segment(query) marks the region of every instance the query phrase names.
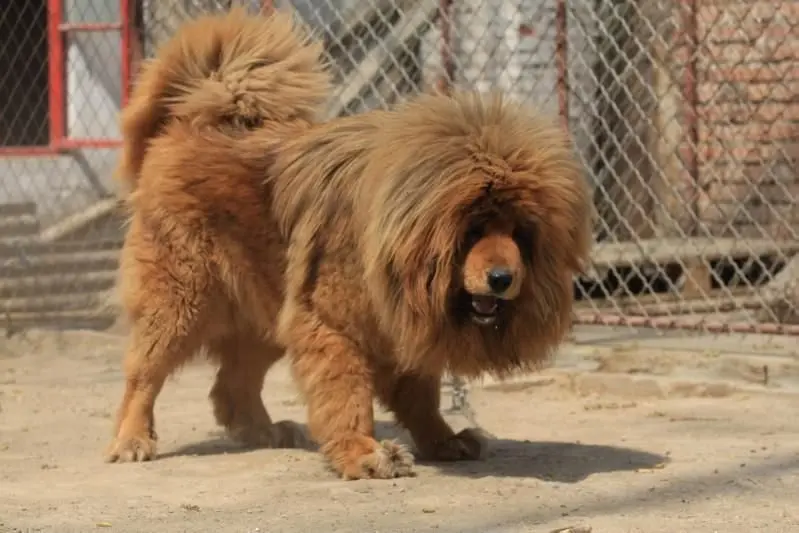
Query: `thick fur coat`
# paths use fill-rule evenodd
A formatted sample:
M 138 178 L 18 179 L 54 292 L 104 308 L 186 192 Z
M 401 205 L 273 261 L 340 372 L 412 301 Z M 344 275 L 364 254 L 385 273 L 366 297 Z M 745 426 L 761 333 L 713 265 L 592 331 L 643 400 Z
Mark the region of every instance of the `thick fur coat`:
M 271 422 L 260 396 L 266 370 L 286 352 L 307 403 L 310 433 L 334 468 L 346 478 L 403 476 L 412 473 L 413 456 L 402 445 L 373 438 L 373 400 L 381 401 L 411 433 L 419 455 L 438 460 L 478 459 L 485 445 L 471 429 L 455 434 L 439 413 L 440 379 L 445 371 L 468 377 L 532 370 L 552 354 L 570 327 L 573 275 L 587 259 L 591 237 L 591 201 L 567 135 L 555 122 L 493 94 L 424 95 L 391 111 L 376 111 L 317 125 L 313 116 L 326 95 L 328 81 L 318 59 L 320 47 L 301 38 L 285 14 L 250 18 L 237 10 L 230 15 L 204 18 L 186 25 L 145 70 L 122 120 L 126 143 L 120 174 L 131 186 L 131 223 L 122 260 L 121 289 L 133 332 L 126 363 L 127 385 L 109 455 L 110 460 L 144 460 L 155 456 L 153 405 L 166 377 L 203 348 L 220 367 L 211 395 L 217 420 L 237 439 L 272 446 L 301 445 L 305 436 L 293 422 Z

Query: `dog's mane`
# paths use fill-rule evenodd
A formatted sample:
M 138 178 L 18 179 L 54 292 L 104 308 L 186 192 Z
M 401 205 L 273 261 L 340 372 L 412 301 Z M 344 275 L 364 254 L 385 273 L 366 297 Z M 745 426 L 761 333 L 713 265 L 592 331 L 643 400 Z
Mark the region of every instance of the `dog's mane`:
M 383 111 L 373 111 L 316 125 L 276 147 L 270 175 L 276 178 L 269 181 L 273 194 L 272 209 L 282 236 L 288 243 L 288 260 L 292 267 L 285 277 L 285 302 L 280 314 L 277 330 L 277 337 L 290 336 L 291 324 L 305 286 L 314 276 L 314 264 L 322 249 L 332 238 L 333 226 L 337 218 L 345 218 L 351 213 L 358 181 L 363 174 Z
M 359 177 L 363 175 L 384 112 L 374 111 L 369 113 L 337 119 L 327 123 L 317 125 L 277 147 L 273 175 L 281 177 L 272 182 L 275 200 L 273 208 L 283 235 L 287 238 L 298 230 L 314 233 L 323 231 L 332 216 L 343 206 L 349 206 L 353 202 Z
M 572 292 L 571 272 L 581 269 L 590 249 L 592 211 L 589 192 L 567 134 L 552 118 L 545 117 L 494 94 L 457 93 L 451 97 L 423 95 L 383 118 L 360 182 L 355 218 L 362 223 L 361 245 L 368 286 L 384 329 L 399 339 L 399 360 L 409 367 L 446 367 L 473 376 L 485 370 L 500 374 L 539 363 L 568 331 Z M 512 218 L 518 225 L 536 229 L 527 301 L 504 331 L 478 333 L 477 328 L 453 328 L 450 305 L 462 238 L 473 218 L 499 215 Z M 526 321 L 524 328 L 515 323 Z M 453 353 L 457 360 L 447 359 Z
M 538 366 L 559 343 L 569 328 L 572 292 L 571 272 L 582 268 L 591 243 L 591 205 L 589 192 L 566 132 L 554 121 L 494 94 L 457 93 L 451 96 L 423 95 L 391 111 L 373 111 L 319 125 L 281 146 L 276 156 L 274 210 L 285 238 L 291 240 L 289 255 L 294 264 L 309 268 L 318 240 L 325 240 L 333 218 L 347 216 L 365 274 L 367 290 L 382 331 L 396 343 L 398 363 L 409 370 L 439 372 L 446 368 L 471 377 L 487 372 L 499 375 Z M 511 322 L 496 330 L 454 325 L 451 311 L 464 235 L 472 223 L 501 216 L 534 233 L 527 285 Z M 287 301 L 293 301 L 306 274 L 296 272 L 287 278 Z M 280 322 L 293 312 L 290 303 Z

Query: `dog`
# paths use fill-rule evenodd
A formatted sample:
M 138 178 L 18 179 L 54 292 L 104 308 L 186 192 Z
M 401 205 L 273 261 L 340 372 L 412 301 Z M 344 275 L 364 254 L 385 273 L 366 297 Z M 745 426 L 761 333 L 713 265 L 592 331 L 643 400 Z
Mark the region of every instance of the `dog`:
M 373 402 L 378 399 L 412 435 L 418 456 L 443 461 L 479 459 L 486 444 L 475 429 L 455 433 L 439 413 L 441 378 L 446 373 L 472 378 L 490 374 L 500 377 L 536 369 L 550 358 L 570 328 L 573 274 L 582 270 L 591 248 L 591 197 L 568 136 L 554 118 L 539 115 L 494 93 L 423 94 L 391 110 L 378 110 L 320 123 L 314 119 L 328 85 L 314 44 L 274 30 L 290 25 L 282 14 L 254 18 L 235 12 L 186 24 L 146 70 L 122 119 L 125 144 L 120 172 L 134 188 L 129 198 L 131 221 L 122 258 L 120 287 L 133 330 L 126 365 L 127 382 L 109 460 L 145 460 L 155 456 L 153 405 L 166 377 L 203 347 L 220 367 L 211 395 L 217 420 L 236 439 L 268 446 L 300 446 L 306 435 L 291 421 L 272 422 L 259 396 L 266 371 L 285 353 L 307 405 L 310 435 L 334 469 L 345 479 L 413 476 L 414 455 L 403 444 L 373 438 Z M 278 34 L 293 46 L 273 47 Z
M 432 460 L 468 460 L 482 457 L 486 443 L 473 428 L 455 434 L 439 413 L 440 379 L 445 372 L 474 379 L 486 373 L 501 377 L 534 369 L 549 358 L 570 328 L 574 273 L 582 272 L 590 251 L 592 210 L 589 193 L 567 135 L 554 119 L 542 117 L 497 95 L 460 92 L 450 95 L 422 95 L 388 112 L 374 112 L 312 129 L 284 144 L 271 171 L 274 176 L 274 209 L 283 235 L 291 238 L 286 269 L 286 297 L 278 320 L 277 339 L 288 348 L 296 381 L 307 400 L 310 432 L 334 467 L 347 478 L 404 476 L 413 470 L 409 451 L 393 442 L 376 442 L 373 437 L 373 397 L 388 407 L 412 436 L 419 455 Z

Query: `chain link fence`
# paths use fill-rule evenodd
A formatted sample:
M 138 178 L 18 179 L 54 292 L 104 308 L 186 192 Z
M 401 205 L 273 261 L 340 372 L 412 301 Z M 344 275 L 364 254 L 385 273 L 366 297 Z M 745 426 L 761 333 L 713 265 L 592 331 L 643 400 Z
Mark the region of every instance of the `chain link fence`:
M 333 117 L 391 105 L 419 91 L 452 86 L 500 90 L 561 117 L 571 132 L 592 184 L 598 214 L 594 260 L 586 275 L 575 281 L 578 323 L 716 331 L 799 333 L 799 257 L 796 149 L 799 121 L 799 0 L 304 0 L 264 2 L 250 1 L 251 9 L 292 8 L 323 40 L 337 84 L 328 111 Z M 109 304 L 123 231 L 111 175 L 120 138 L 116 120 L 141 57 L 148 57 L 183 21 L 200 13 L 230 9 L 230 0 L 36 0 L 4 3 L 0 11 L 0 328 L 11 333 L 33 326 L 100 327 L 115 320 Z

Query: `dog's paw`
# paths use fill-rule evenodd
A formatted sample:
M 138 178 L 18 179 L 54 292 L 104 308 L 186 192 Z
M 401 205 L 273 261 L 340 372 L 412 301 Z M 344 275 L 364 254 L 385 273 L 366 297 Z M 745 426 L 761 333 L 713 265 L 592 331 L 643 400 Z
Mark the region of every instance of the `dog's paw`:
M 383 440 L 373 452 L 362 456 L 357 461 L 353 468 L 343 470 L 342 476 L 345 480 L 366 479 L 388 479 L 413 476 L 414 456 L 404 445 L 388 440 Z
M 312 442 L 301 425 L 291 421 L 286 420 L 281 422 L 230 427 L 227 431 L 230 438 L 234 441 L 246 446 L 272 448 L 298 448 L 305 449 L 312 446 Z
M 475 428 L 467 428 L 454 435 L 448 439 L 438 443 L 432 451 L 430 459 L 434 460 L 443 461 L 478 460 L 484 458 L 487 451 L 488 443 L 488 438 Z
M 156 455 L 156 440 L 149 436 L 130 436 L 128 437 L 117 437 L 108 448 L 105 455 L 105 461 L 110 463 L 119 462 L 139 462 L 148 461 L 154 459 Z

